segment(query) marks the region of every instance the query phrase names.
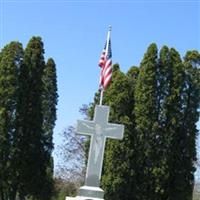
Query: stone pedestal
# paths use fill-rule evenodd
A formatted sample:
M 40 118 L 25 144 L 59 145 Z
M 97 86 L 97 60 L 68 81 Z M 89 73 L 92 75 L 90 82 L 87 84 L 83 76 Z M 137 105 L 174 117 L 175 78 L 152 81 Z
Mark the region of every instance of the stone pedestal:
M 79 188 L 78 192 L 78 196 L 74 197 L 66 197 L 66 200 L 103 200 L 104 192 L 101 188 L 97 187 L 87 186 L 83 186 Z
M 66 199 L 64 200 L 105 200 L 103 199 L 96 198 L 84 197 L 79 196 L 75 197 L 66 197 Z

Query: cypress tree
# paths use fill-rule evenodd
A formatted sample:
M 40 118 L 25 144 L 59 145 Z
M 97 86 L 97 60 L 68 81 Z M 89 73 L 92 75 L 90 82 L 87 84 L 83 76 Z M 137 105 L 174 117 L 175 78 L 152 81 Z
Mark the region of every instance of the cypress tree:
M 185 199 L 192 199 L 193 190 L 194 186 L 194 173 L 196 169 L 195 167 L 195 163 L 197 159 L 196 139 L 197 139 L 198 132 L 197 125 L 196 125 L 199 119 L 200 96 L 200 56 L 199 52 L 195 51 L 188 51 L 184 59 L 185 79 L 184 99 L 184 103 L 183 118 L 182 130 L 181 130 L 184 134 L 185 135 L 185 139 L 184 144 L 181 144 L 186 148 L 182 151 L 183 155 L 183 162 L 182 164 L 186 166 L 183 176 L 185 180 L 185 182 L 183 190 L 187 188 L 187 193 L 185 194 L 187 198 Z
M 136 128 L 139 142 L 138 146 L 139 150 L 139 159 L 137 164 L 142 168 L 139 172 L 140 178 L 138 181 L 138 186 L 140 189 L 140 195 L 141 193 L 140 199 L 146 200 L 155 199 L 155 181 L 154 169 L 156 160 L 155 159 L 156 152 L 155 145 L 156 147 L 157 131 L 158 106 L 157 103 L 157 67 L 158 69 L 157 62 L 157 47 L 155 44 L 151 44 L 145 54 L 143 59 L 141 63 L 140 70 L 136 86 L 135 97 L 135 106 Z
M 163 107 L 163 129 L 162 134 L 166 134 L 165 146 L 168 171 L 168 178 L 166 184 L 165 193 L 166 191 L 166 196 L 170 199 L 178 199 L 183 191 L 178 190 L 180 177 L 178 176 L 181 174 L 178 169 L 181 164 L 179 159 L 181 147 L 179 144 L 180 131 L 182 115 L 181 111 L 183 102 L 182 103 L 182 98 L 184 82 L 184 71 L 182 62 L 179 53 L 174 49 L 169 49 L 168 62 L 170 65 L 169 74 L 169 78 L 167 82 L 168 86 L 168 92 L 164 100 Z
M 43 189 L 43 198 L 41 199 L 50 199 L 51 195 L 52 195 L 53 185 L 53 160 L 52 156 L 53 144 L 53 130 L 55 125 L 56 117 L 56 108 L 58 96 L 57 93 L 57 83 L 56 68 L 54 60 L 51 57 L 47 62 L 44 69 L 43 78 L 42 76 L 43 84 L 42 104 L 43 116 L 43 134 L 42 138 L 46 157 L 47 178 L 45 182 L 45 186 Z
M 161 195 L 162 199 L 170 198 L 173 193 L 169 190 L 175 187 L 173 182 L 174 178 L 173 173 L 174 169 L 174 162 L 172 154 L 176 151 L 177 146 L 173 143 L 177 134 L 177 130 L 178 130 L 180 126 L 179 122 L 181 119 L 181 104 L 182 106 L 181 98 L 184 79 L 183 68 L 182 62 L 179 53 L 174 49 L 169 49 L 165 46 L 160 50 L 159 75 L 158 79 L 159 83 L 159 91 L 160 95 L 159 104 L 159 118 L 158 120 L 161 128 L 160 131 L 160 136 L 161 146 L 158 146 L 158 148 L 162 153 L 160 158 L 161 166 L 164 172 L 160 180 L 160 188 L 163 190 Z
M 43 124 L 42 101 L 42 94 L 43 90 L 42 77 L 45 65 L 44 60 L 44 53 L 43 44 L 40 37 L 33 37 L 29 42 L 25 50 L 23 66 L 21 67 L 19 81 L 20 79 L 20 85 L 19 98 L 17 108 L 17 119 L 16 146 L 19 150 L 15 155 L 15 159 L 17 163 L 18 167 L 19 190 L 20 198 L 23 199 L 27 195 L 31 195 L 36 198 L 40 198 L 41 191 L 43 187 L 46 175 L 46 166 L 45 151 L 43 143 Z
M 171 163 L 170 174 L 170 187 L 169 192 L 169 196 L 171 200 L 180 199 L 191 200 L 193 191 L 194 181 L 194 175 L 195 169 L 194 165 L 196 160 L 196 151 L 195 142 L 198 131 L 196 125 L 199 118 L 199 110 L 198 112 L 200 98 L 199 95 L 200 88 L 199 81 L 199 69 L 196 67 L 200 64 L 199 55 L 196 51 L 188 52 L 185 57 L 185 61 L 182 66 L 182 73 L 184 74 L 184 78 L 181 90 L 181 94 L 178 93 L 177 96 L 179 96 L 179 111 L 178 113 L 179 117 L 176 121 L 177 127 L 172 138 L 170 159 Z M 176 93 L 178 91 L 176 88 Z
M 16 113 L 16 109 L 18 86 L 18 79 L 19 69 L 20 69 L 23 56 L 23 52 L 22 45 L 17 42 L 11 42 L 10 44 L 6 45 L 3 49 L 0 54 L 0 97 L 1 95 L 0 102 L 0 199 L 4 200 L 11 199 L 15 196 L 16 190 L 16 185 L 14 180 L 15 176 L 15 166 L 11 166 L 11 162 L 13 151 L 13 136 L 15 131 Z

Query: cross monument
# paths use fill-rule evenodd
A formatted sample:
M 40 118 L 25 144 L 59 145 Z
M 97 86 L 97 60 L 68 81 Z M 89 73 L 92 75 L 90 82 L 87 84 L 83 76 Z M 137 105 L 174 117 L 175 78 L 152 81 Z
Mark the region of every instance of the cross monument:
M 119 139 L 123 139 L 124 126 L 119 124 L 114 124 L 108 123 L 109 111 L 109 107 L 107 106 L 98 105 L 95 107 L 94 120 L 92 121 L 82 120 L 78 120 L 77 124 L 76 133 L 83 135 L 90 135 L 90 147 L 85 180 L 85 184 L 83 187 L 79 188 L 78 195 L 77 199 L 81 199 L 85 200 L 87 199 L 94 200 L 98 200 L 103 199 L 104 194 L 103 190 L 99 187 L 100 183 L 102 168 L 104 153 L 106 138 Z

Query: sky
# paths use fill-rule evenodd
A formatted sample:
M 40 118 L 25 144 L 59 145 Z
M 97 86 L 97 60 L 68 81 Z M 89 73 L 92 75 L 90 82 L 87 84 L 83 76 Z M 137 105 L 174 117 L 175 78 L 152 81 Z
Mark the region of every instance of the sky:
M 20 41 L 25 47 L 32 36 L 41 36 L 44 42 L 45 54 L 45 60 L 51 57 L 55 60 L 57 68 L 58 88 L 59 100 L 57 108 L 57 119 L 54 134 L 55 151 L 58 145 L 62 143 L 61 132 L 70 125 L 74 125 L 77 119 L 82 119 L 79 110 L 82 104 L 87 104 L 93 101 L 94 94 L 98 88 L 100 69 L 98 65 L 99 58 L 105 42 L 109 24 L 112 26 L 111 40 L 112 42 L 112 57 L 113 63 L 119 63 L 122 71 L 127 72 L 132 65 L 138 66 L 148 46 L 155 41 L 159 49 L 164 45 L 176 48 L 183 57 L 187 50 L 200 50 L 200 1 L 186 0 L 170 0 L 166 1 L 158 0 L 135 0 L 115 0 L 111 1 L 89 0 L 70 1 L 66 0 L 0 0 L 0 49 L 11 41 Z M 55 165 L 57 165 L 59 159 L 55 156 Z

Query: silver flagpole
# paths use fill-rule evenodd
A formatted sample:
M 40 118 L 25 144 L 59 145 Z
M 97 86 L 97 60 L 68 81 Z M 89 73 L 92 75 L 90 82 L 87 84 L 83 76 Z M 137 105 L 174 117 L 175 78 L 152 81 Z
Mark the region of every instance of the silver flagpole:
M 108 53 L 108 47 L 110 38 L 111 30 L 112 28 L 110 24 L 107 36 L 106 47 L 106 57 Z M 102 105 L 103 98 L 103 94 L 104 90 L 103 86 L 101 87 L 100 100 L 100 105 Z
M 102 105 L 103 95 L 104 90 L 102 86 L 100 96 L 100 105 Z

